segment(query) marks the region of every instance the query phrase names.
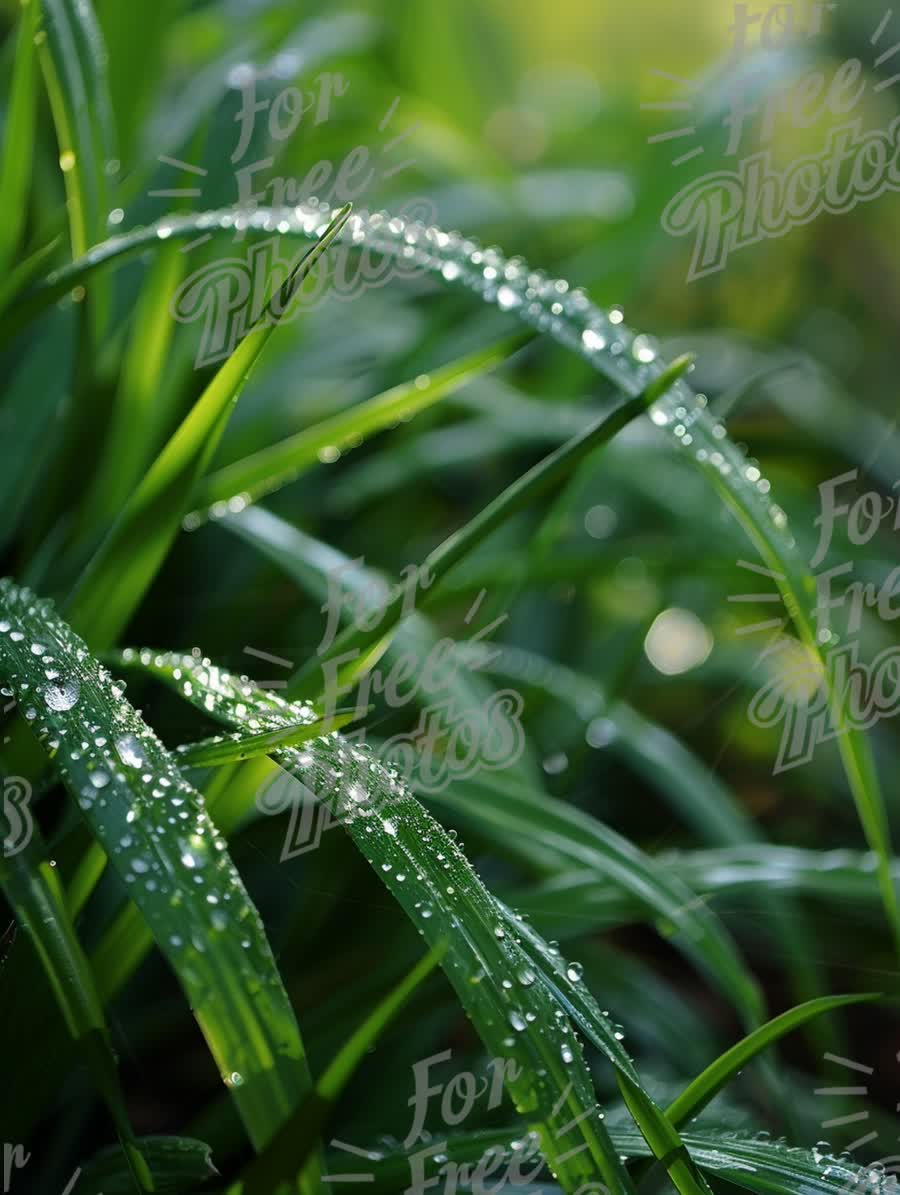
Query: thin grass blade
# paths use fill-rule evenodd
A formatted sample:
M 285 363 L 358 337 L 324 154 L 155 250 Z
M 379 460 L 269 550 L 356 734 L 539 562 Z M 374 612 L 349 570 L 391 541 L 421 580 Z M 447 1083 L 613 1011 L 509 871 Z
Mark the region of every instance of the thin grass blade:
M 219 504 L 227 503 L 230 498 L 240 495 L 244 502 L 255 501 L 296 479 L 320 460 L 319 453 L 326 448 L 342 449 L 402 420 L 407 420 L 505 362 L 525 343 L 527 338 L 521 336 L 506 339 L 401 385 L 314 425 L 285 440 L 216 471 L 203 481 L 197 495 L 198 508 L 190 517 L 193 523 Z

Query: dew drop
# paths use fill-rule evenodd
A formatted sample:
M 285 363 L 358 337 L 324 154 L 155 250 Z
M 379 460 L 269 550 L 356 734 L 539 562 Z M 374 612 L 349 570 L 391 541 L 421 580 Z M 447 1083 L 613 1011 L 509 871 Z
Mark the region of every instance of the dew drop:
M 497 301 L 498 305 L 502 310 L 507 311 L 512 309 L 520 305 L 521 301 L 520 297 L 512 287 L 504 285 L 499 288 L 497 295 Z
M 582 342 L 585 348 L 589 351 L 599 351 L 605 348 L 607 343 L 606 337 L 601 333 L 595 329 L 588 328 L 582 334 Z
M 137 769 L 146 765 L 146 759 L 141 744 L 134 735 L 126 735 L 116 740 L 115 745 L 117 753 L 124 764 Z
M 59 712 L 70 710 L 77 704 L 80 694 L 80 683 L 74 679 L 58 685 L 52 685 L 45 690 L 44 695 L 45 702 L 51 710 Z

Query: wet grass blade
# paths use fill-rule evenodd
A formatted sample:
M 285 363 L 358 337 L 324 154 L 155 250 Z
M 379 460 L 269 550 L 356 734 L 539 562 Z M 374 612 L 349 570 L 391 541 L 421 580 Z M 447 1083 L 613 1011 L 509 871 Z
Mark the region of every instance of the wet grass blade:
M 154 1179 L 154 1189 L 161 1195 L 177 1195 L 200 1188 L 217 1174 L 212 1161 L 210 1146 L 201 1141 L 185 1137 L 160 1137 L 140 1137 L 138 1143 Z M 133 1191 L 122 1150 L 109 1147 L 97 1153 L 83 1168 L 74 1191 L 81 1195 L 129 1195 Z
M 124 689 L 88 653 L 84 644 L 59 618 L 51 605 L 7 581 L 0 582 L 0 670 L 40 739 L 56 744 L 56 761 L 64 781 L 182 985 L 225 1082 L 229 1086 L 254 1146 L 263 1147 L 310 1087 L 310 1077 L 297 1024 L 256 911 L 198 794 L 187 784 L 169 753 L 124 698 Z
M 239 494 L 245 502 L 255 501 L 296 479 L 320 461 L 319 452 L 326 448 L 341 449 L 423 411 L 509 359 L 528 339 L 519 335 L 489 346 L 350 408 L 280 442 L 222 468 L 205 479 L 198 490 L 196 518 L 202 517 L 213 507 Z
M 598 1171 L 615 1191 L 631 1188 L 615 1154 L 610 1154 L 603 1120 L 582 1115 L 593 1107 L 593 1097 L 584 1072 L 581 1045 L 569 1022 L 570 1014 L 629 1083 L 641 1127 L 656 1144 L 680 1195 L 705 1195 L 707 1187 L 681 1155 L 671 1156 L 673 1140 L 680 1151 L 678 1136 L 640 1086 L 635 1068 L 617 1039 L 615 1029 L 580 983 L 580 978 L 527 924 L 511 914 L 482 884 L 457 843 L 410 794 L 396 774 L 376 760 L 368 750 L 335 737 L 310 743 L 303 751 L 282 751 L 274 757 L 308 795 L 317 794 L 345 826 L 354 842 L 429 944 L 435 947 L 446 935 L 448 946 L 441 964 L 484 1042 L 495 1057 L 512 1059 L 522 1070 L 506 1084 L 517 1105 L 527 1113 L 529 1125 L 539 1134 L 547 1161 L 559 1170 L 563 1187 L 590 1180 L 591 1167 L 586 1159 L 576 1168 L 561 1161 L 587 1149 Z M 170 655 L 164 668 L 155 660 L 152 672 L 214 718 L 239 728 L 249 716 L 276 725 L 291 721 L 293 704 L 193 657 Z M 560 1148 L 576 1126 L 584 1141 L 571 1150 Z M 559 1117 L 571 1117 L 560 1127 Z
M 350 213 L 349 204 L 337 214 L 247 335 L 222 366 L 151 467 L 86 568 L 72 596 L 67 612 L 72 625 L 97 649 L 107 648 L 116 638 L 136 608 L 163 561 L 189 507 L 194 487 L 205 471 L 236 402 L 256 362 L 278 322 L 276 313 L 285 311 L 293 294 L 345 223 Z
M 890 1169 L 878 1169 L 855 1164 L 845 1155 L 836 1157 L 819 1149 L 792 1148 L 763 1134 L 755 1137 L 749 1133 L 713 1128 L 694 1129 L 682 1138 L 694 1165 L 709 1176 L 759 1195 L 843 1195 L 861 1189 L 873 1195 L 892 1195 L 897 1183 Z M 511 1162 L 523 1149 L 521 1126 L 502 1129 L 456 1134 L 446 1141 L 443 1155 L 454 1165 L 473 1164 L 495 1149 L 504 1162 Z M 404 1151 L 380 1151 L 377 1160 L 366 1159 L 354 1162 L 342 1153 L 340 1167 L 352 1173 L 369 1175 L 367 1189 L 375 1195 L 390 1195 L 408 1185 L 411 1172 L 409 1157 Z M 636 1130 L 617 1124 L 610 1128 L 611 1141 L 628 1160 L 647 1158 L 651 1149 Z M 447 1169 L 444 1164 L 433 1160 L 424 1174 L 437 1187 Z M 548 1194 L 559 1189 L 546 1183 L 540 1189 Z
M 817 1148 L 812 1150 L 788 1146 L 782 1142 L 769 1139 L 767 1133 L 756 1137 L 748 1133 L 709 1129 L 684 1133 L 683 1140 L 695 1164 L 710 1175 L 759 1195 L 842 1195 L 861 1188 L 873 1195 L 890 1195 L 896 1184 L 892 1174 L 855 1165 L 844 1155 L 839 1158 Z M 628 1157 L 648 1156 L 649 1149 L 637 1133 L 624 1129 L 612 1129 L 611 1135 L 617 1147 Z
M 336 731 L 353 722 L 358 716 L 357 711 L 353 709 L 335 711 L 333 716 L 317 716 L 312 707 L 308 707 L 310 720 L 306 723 L 257 734 L 242 734 L 235 732 L 227 738 L 217 736 L 198 742 L 179 746 L 176 751 L 180 767 L 200 767 L 219 766 L 270 754 L 278 750 L 293 747 Z

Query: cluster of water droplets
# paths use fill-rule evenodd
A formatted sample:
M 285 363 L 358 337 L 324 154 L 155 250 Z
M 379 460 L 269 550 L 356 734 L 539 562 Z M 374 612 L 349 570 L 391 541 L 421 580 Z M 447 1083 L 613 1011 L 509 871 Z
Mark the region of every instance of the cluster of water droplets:
M 829 1191 L 839 1195 L 897 1195 L 897 1180 L 893 1170 L 880 1161 L 864 1165 L 853 1159 L 849 1152 L 835 1153 L 828 1141 L 819 1141 L 811 1148 L 789 1145 L 784 1137 L 774 1138 L 765 1130 L 753 1133 L 737 1130 L 717 1131 L 712 1142 L 710 1132 L 698 1132 L 689 1138 L 692 1148 L 701 1164 L 708 1168 L 733 1171 L 743 1169 L 767 1173 L 778 1178 L 781 1189 L 789 1189 L 796 1185 L 796 1172 L 805 1172 L 810 1176 L 812 1189 L 820 1193 Z
M 847 1151 L 835 1154 L 829 1142 L 819 1141 L 811 1148 L 789 1145 L 784 1137 L 773 1138 L 766 1129 L 754 1132 L 716 1127 L 698 1128 L 681 1133 L 682 1138 L 693 1159 L 702 1170 L 716 1172 L 750 1190 L 802 1191 L 807 1195 L 897 1195 L 896 1165 L 886 1165 L 883 1160 L 865 1165 L 855 1161 Z M 609 1132 L 617 1148 L 627 1155 L 647 1156 L 650 1150 L 634 1126 L 622 1127 L 615 1125 Z M 887 1162 L 896 1163 L 898 1158 L 890 1158 Z

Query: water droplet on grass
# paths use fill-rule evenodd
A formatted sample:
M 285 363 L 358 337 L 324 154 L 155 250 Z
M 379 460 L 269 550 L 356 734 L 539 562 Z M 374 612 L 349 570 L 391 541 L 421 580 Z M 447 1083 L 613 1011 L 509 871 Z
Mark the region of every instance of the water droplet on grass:
M 45 690 L 44 695 L 45 702 L 51 710 L 59 712 L 70 710 L 77 704 L 80 694 L 80 683 L 74 679 L 58 685 L 52 685 Z

